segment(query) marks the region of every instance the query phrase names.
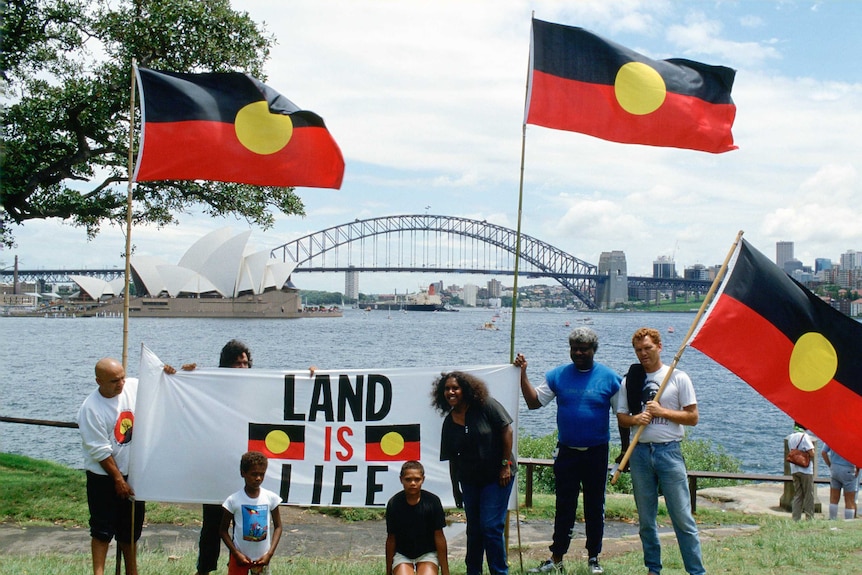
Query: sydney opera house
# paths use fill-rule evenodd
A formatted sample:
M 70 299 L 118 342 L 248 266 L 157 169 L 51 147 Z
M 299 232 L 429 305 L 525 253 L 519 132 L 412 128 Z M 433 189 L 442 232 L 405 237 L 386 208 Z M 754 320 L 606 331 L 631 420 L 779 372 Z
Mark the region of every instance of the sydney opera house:
M 245 231 L 235 236 L 228 227 L 207 234 L 192 245 L 175 265 L 153 256 L 132 256 L 130 261 L 135 297 L 130 300 L 130 315 L 142 317 L 189 317 L 276 318 L 308 317 L 309 313 L 302 310 L 299 293 L 289 280 L 296 264 L 282 262 L 271 258 L 269 251 L 250 251 L 247 246 L 251 231 Z M 99 304 L 89 307 L 88 314 L 122 313 L 123 300 L 112 297 L 122 295 L 123 279 L 108 281 L 85 276 L 72 276 L 73 281 L 88 295 Z

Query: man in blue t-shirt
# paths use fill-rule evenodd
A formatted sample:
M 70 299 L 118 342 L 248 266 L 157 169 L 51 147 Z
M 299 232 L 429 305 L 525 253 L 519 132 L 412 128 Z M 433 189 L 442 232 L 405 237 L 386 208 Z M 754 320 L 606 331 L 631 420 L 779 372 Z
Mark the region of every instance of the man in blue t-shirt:
M 604 526 L 604 510 L 610 436 L 609 429 L 610 413 L 620 387 L 621 378 L 610 368 L 593 360 L 598 346 L 598 335 L 587 327 L 578 327 L 569 336 L 571 362 L 546 372 L 544 382 L 536 388 L 532 386 L 526 374 L 527 360 L 520 353 L 513 364 L 521 369 L 520 387 L 528 409 L 536 409 L 546 405 L 556 398 L 557 410 L 558 443 L 554 466 L 556 485 L 556 502 L 553 541 L 550 547 L 551 557 L 529 573 L 563 572 L 563 557 L 569 548 L 575 521 L 579 492 L 583 487 L 588 565 L 591 574 L 604 573 L 597 559 L 601 551 Z

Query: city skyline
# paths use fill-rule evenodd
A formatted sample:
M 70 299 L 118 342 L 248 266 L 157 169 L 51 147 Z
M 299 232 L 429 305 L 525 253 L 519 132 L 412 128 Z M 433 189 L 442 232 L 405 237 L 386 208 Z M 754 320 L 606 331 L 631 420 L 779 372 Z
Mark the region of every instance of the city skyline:
M 395 3 L 360 0 L 348 4 L 326 0 L 295 0 L 288 12 L 269 0 L 244 0 L 242 7 L 278 40 L 265 69 L 267 83 L 300 106 L 320 114 L 345 155 L 346 169 L 342 190 L 296 189 L 306 206 L 307 217 L 277 215 L 272 230 L 251 229 L 257 246 L 272 247 L 356 218 L 426 212 L 484 220 L 513 229 L 517 227 L 521 136 L 531 17 L 584 28 L 654 59 L 680 57 L 734 68 L 738 71 L 732 93 L 738 111 L 733 131 L 738 150 L 717 155 L 676 149 L 617 144 L 579 134 L 527 126 L 522 231 L 594 264 L 603 251 L 625 251 L 631 276 L 649 275 L 654 259 L 665 254 L 685 266 L 721 263 L 739 229 L 761 252 L 772 255 L 775 241 L 795 238 L 797 259 L 808 263 L 826 255 L 836 262 L 842 252 L 862 246 L 862 220 L 854 208 L 862 194 L 862 171 L 856 134 L 862 130 L 862 68 L 853 64 L 862 44 L 855 24 L 862 15 L 862 3 L 796 0 L 724 3 L 654 0 L 558 2 L 515 0 L 464 3 L 451 1 Z M 90 243 L 83 230 L 51 221 L 32 221 L 14 229 L 19 247 L 0 252 L 5 267 L 19 254 L 24 268 L 121 266 L 125 240 L 120 227 L 109 225 Z M 180 226 L 135 228 L 131 237 L 137 253 L 175 261 L 194 239 L 225 225 L 248 228 L 243 222 L 196 213 L 179 215 Z M 360 289 L 376 292 L 439 281 L 440 277 L 365 275 Z M 297 285 L 304 289 L 343 290 L 343 278 L 297 273 Z

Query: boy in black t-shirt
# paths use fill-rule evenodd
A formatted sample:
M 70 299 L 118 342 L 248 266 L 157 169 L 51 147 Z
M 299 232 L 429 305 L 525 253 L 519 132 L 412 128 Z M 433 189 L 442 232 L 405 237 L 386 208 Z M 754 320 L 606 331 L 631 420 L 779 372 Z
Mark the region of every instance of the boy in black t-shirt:
M 432 493 L 421 489 L 425 479 L 424 468 L 418 461 L 411 460 L 403 463 L 399 479 L 404 489 L 392 497 L 387 504 L 386 513 L 387 534 L 386 547 L 386 575 L 449 575 L 447 544 L 443 530 L 446 524 L 445 515 L 440 499 Z

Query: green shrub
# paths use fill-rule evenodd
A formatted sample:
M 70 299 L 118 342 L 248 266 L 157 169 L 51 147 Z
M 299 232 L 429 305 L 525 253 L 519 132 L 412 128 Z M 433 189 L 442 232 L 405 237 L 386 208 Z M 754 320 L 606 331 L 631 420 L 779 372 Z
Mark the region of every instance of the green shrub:
M 521 429 L 518 436 L 518 458 L 551 459 L 557 443 L 557 432 L 541 437 L 534 437 L 527 435 L 525 431 Z M 533 476 L 533 493 L 555 494 L 555 480 L 552 467 L 536 467 Z M 518 491 L 524 494 L 526 487 L 526 475 L 524 466 L 520 466 L 518 476 Z
M 725 449 L 709 440 L 686 440 L 682 442 L 681 447 L 688 469 L 704 471 L 720 471 L 734 473 L 740 472 L 740 460 L 726 453 Z M 521 458 L 551 459 L 557 442 L 557 432 L 541 437 L 531 437 L 523 430 L 519 430 L 518 451 Z M 552 467 L 536 467 L 533 477 L 533 493 L 555 494 L 555 480 Z M 632 494 L 630 473 L 621 473 L 616 483 L 612 485 L 609 478 L 607 488 L 608 493 Z M 738 485 L 736 480 L 700 479 L 698 483 L 699 488 Z M 612 444 L 609 450 L 609 460 L 611 464 L 620 454 L 620 446 Z M 526 475 L 522 467 L 518 479 L 519 492 L 526 492 Z

